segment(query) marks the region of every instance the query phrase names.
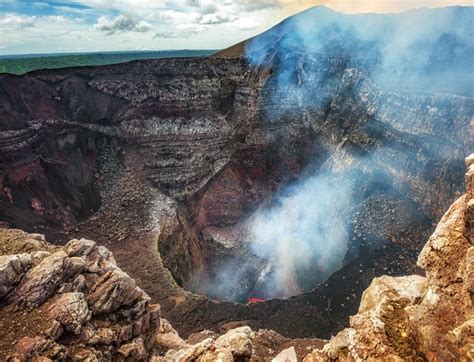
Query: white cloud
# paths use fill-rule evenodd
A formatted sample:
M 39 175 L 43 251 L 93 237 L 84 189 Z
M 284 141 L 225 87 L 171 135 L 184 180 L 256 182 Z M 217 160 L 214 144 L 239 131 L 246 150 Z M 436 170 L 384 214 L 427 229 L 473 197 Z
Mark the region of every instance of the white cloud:
M 151 24 L 145 21 L 141 20 L 140 21 L 133 18 L 121 14 L 114 18 L 110 18 L 105 16 L 101 16 L 98 20 L 96 24 L 94 25 L 94 29 L 102 31 L 106 31 L 108 35 L 113 34 L 117 32 L 124 32 L 128 31 L 139 32 L 146 32 L 153 28 Z
M 35 22 L 36 18 L 35 16 L 28 16 L 20 15 L 12 13 L 8 13 L 0 17 L 0 26 L 3 26 L 11 28 L 20 30 L 30 28 L 35 26 Z
M 231 23 L 238 19 L 238 18 L 239 17 L 230 15 L 212 14 L 206 14 L 201 17 L 199 21 L 199 24 L 206 25 L 213 25 L 218 24 Z
M 258 1 L 250 0 L 234 0 L 233 3 L 234 3 L 239 7 L 241 11 L 250 12 L 262 10 L 267 9 L 272 9 L 280 7 L 283 5 L 281 1 L 269 0 L 262 0 Z
M 205 15 L 206 14 L 214 14 L 218 12 L 219 10 L 216 4 L 212 3 L 208 4 L 206 4 L 200 7 L 200 13 Z
M 435 6 L 448 5 L 449 0 L 388 0 L 384 1 L 376 0 L 75 0 L 51 3 L 46 6 L 46 2 L 30 1 L 31 9 L 38 8 L 36 15 L 11 12 L 0 14 L 0 34 L 9 34 L 1 38 L 1 54 L 54 52 L 59 48 L 75 51 L 84 50 L 89 51 L 132 50 L 137 48 L 152 49 L 217 49 L 229 46 L 262 32 L 291 14 L 310 6 L 323 3 L 341 11 L 373 11 L 383 10 L 396 11 L 395 7 L 418 7 L 422 2 L 426 6 Z M 114 41 L 104 41 L 104 34 L 113 34 Z M 45 9 L 54 9 L 55 15 L 45 16 Z M 15 0 L 0 0 L 0 3 L 7 1 L 14 6 Z M 473 2 L 471 0 L 459 0 L 459 3 Z
M 180 38 L 182 39 L 186 39 L 199 33 L 199 31 L 189 30 L 183 30 L 181 31 L 173 31 L 169 32 L 165 31 L 163 32 L 159 32 L 155 34 L 154 39 L 158 38 L 171 39 L 176 39 Z
M 80 22 L 82 20 L 78 18 L 72 18 L 60 15 L 48 15 L 50 16 L 45 16 L 41 19 L 48 22 L 57 23 L 62 23 L 64 24 L 69 22 L 72 21 Z
M 154 14 L 154 18 L 162 22 L 172 24 L 180 25 L 189 24 L 187 25 L 193 24 L 197 24 L 200 18 L 200 14 L 195 11 L 191 11 L 187 12 L 172 10 L 170 9 Z
M 262 25 L 258 18 L 254 17 L 248 17 L 246 18 L 240 18 L 233 23 L 233 28 L 237 30 L 238 31 L 249 31 L 257 29 Z
M 113 1 L 109 0 L 77 0 L 76 4 L 91 6 L 85 11 L 62 11 L 55 15 L 38 15 L 34 17 L 10 13 L 0 16 L 0 33 L 10 35 L 1 39 L 3 48 L 0 53 L 7 54 L 45 53 L 63 51 L 112 51 L 133 50 L 139 48 L 154 50 L 173 49 L 222 49 L 260 32 L 270 25 L 268 19 L 275 19 L 275 16 L 262 16 L 260 11 L 243 14 L 238 11 L 235 3 L 222 0 L 176 0 L 172 2 L 136 0 Z M 113 42 L 105 42 L 102 33 L 115 37 Z M 12 28 L 18 29 L 32 27 L 36 31 L 11 31 Z M 55 6 L 56 11 L 61 9 Z

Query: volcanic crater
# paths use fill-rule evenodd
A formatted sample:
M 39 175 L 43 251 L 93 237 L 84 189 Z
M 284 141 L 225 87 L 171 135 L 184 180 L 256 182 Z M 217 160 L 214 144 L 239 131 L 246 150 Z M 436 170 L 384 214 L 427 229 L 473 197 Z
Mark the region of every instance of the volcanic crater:
M 259 68 L 243 56 L 136 61 L 117 65 L 37 71 L 21 76 L 1 75 L 0 85 L 0 221 L 27 231 L 45 233 L 49 239 L 65 242 L 74 237 L 87 237 L 110 248 L 121 267 L 162 307 L 162 313 L 183 337 L 206 328 L 221 332 L 239 325 L 275 330 L 288 337 L 330 337 L 347 324 L 348 317 L 356 312 L 362 292 L 377 275 L 417 274 L 415 259 L 445 209 L 463 190 L 464 159 L 473 145 L 473 102 L 468 94 L 420 92 L 374 83 L 370 77 L 376 60 L 294 52 L 283 55 L 274 54 Z M 318 210 L 304 234 L 290 229 L 290 249 L 283 238 L 288 222 L 307 209 Z M 298 240 L 315 239 L 323 246 L 321 252 L 307 253 Z M 275 230 L 274 243 L 259 244 L 259 229 Z M 287 75 L 292 81 L 282 85 L 277 76 L 290 57 L 292 66 Z M 296 251 L 307 255 L 306 262 L 286 263 Z M 317 69 L 309 78 L 307 69 Z

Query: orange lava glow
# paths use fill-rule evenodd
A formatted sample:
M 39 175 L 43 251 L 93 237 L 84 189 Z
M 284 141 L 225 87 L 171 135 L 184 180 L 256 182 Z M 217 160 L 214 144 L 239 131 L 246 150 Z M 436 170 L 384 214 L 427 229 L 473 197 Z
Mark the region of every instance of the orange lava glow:
M 255 297 L 252 297 L 248 299 L 248 303 L 251 304 L 265 301 L 264 299 Z

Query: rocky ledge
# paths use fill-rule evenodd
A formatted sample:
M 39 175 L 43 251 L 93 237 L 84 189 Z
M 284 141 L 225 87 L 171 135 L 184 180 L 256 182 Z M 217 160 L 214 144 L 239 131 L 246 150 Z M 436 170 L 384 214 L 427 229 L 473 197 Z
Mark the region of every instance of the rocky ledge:
M 363 294 L 358 314 L 350 318 L 350 327 L 343 330 L 323 346 L 323 341 L 315 339 L 290 340 L 273 331 L 265 330 L 253 331 L 247 326 L 231 329 L 220 336 L 210 330 L 190 335 L 186 341 L 182 339 L 167 320 L 161 318 L 159 305 L 149 303 L 150 298 L 132 279 L 117 266 L 111 253 L 106 248 L 86 239 L 72 239 L 63 247 L 53 246 L 45 241 L 44 236 L 11 229 L 0 229 L 0 358 L 12 361 L 87 360 L 216 361 L 252 360 L 259 361 L 273 358 L 277 361 L 380 360 L 400 361 L 405 360 L 472 360 L 474 356 L 474 304 L 474 154 L 467 158 L 466 193 L 453 204 L 443 217 L 418 258 L 418 266 L 425 270 L 427 276 L 377 277 Z
M 474 154 L 466 159 L 468 170 L 466 177 L 466 194 L 458 199 L 445 214 L 420 254 L 417 265 L 426 271 L 426 277 L 415 275 L 400 277 L 382 276 L 373 280 L 370 286 L 363 294 L 358 314 L 350 318 L 350 327 L 340 332 L 322 349 L 314 351 L 304 359 L 305 362 L 335 360 L 368 360 L 401 361 L 405 360 L 454 361 L 469 361 L 474 359 L 474 199 Z
M 17 229 L 0 229 L 0 360 L 15 361 L 48 361 L 52 360 L 97 361 L 111 360 L 118 361 L 187 361 L 196 359 L 200 361 L 232 361 L 239 358 L 260 360 L 276 354 L 291 345 L 293 353 L 303 357 L 310 350 L 322 346 L 322 341 L 315 339 L 290 340 L 273 331 L 263 330 L 255 332 L 246 326 L 232 329 L 220 336 L 210 331 L 202 331 L 183 340 L 167 320 L 160 318 L 160 308 L 158 304 L 149 304 L 150 297 L 125 273 L 118 267 L 110 251 L 106 248 L 86 239 L 73 239 L 61 248 L 48 243 L 42 234 L 29 234 Z
M 0 360 L 10 354 L 9 360 L 22 361 L 41 356 L 53 360 L 69 360 L 146 359 L 160 325 L 159 305 L 149 303 L 150 298 L 131 278 L 118 267 L 110 251 L 92 241 L 84 239 L 72 239 L 63 247 L 56 247 L 46 242 L 43 235 L 26 233 L 20 230 L 0 229 L 1 246 L 0 269 L 0 300 L 2 304 L 0 323 Z

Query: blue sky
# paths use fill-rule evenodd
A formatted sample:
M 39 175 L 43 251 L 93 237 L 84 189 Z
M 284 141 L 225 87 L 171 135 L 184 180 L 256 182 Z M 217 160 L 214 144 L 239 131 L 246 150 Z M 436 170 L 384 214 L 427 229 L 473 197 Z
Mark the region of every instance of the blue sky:
M 0 54 L 18 54 L 41 53 L 97 51 L 185 49 L 218 49 L 226 47 L 257 34 L 292 14 L 314 5 L 325 5 L 339 11 L 352 13 L 361 12 L 397 12 L 416 7 L 437 7 L 453 5 L 472 5 L 473 0 L 326 0 L 322 1 L 300 0 L 113 0 L 76 0 L 72 1 L 26 0 L 0 0 Z

